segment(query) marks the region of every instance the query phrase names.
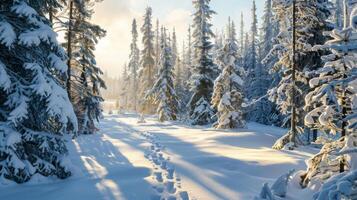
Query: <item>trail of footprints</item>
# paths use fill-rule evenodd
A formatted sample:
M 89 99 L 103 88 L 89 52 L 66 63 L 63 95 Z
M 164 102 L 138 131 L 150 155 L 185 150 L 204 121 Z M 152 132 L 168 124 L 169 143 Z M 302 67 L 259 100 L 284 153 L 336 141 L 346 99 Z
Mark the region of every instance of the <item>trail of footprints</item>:
M 157 191 L 157 195 L 153 196 L 150 200 L 189 200 L 188 192 L 184 191 L 181 191 L 181 179 L 177 173 L 176 174 L 173 166 L 170 162 L 170 157 L 164 155 L 163 149 L 164 151 L 165 147 L 158 142 L 158 137 L 148 132 L 142 132 L 138 133 L 145 138 L 151 144 L 148 152 L 145 156 L 151 162 L 153 166 L 153 170 L 152 177 L 157 184 L 153 187 Z

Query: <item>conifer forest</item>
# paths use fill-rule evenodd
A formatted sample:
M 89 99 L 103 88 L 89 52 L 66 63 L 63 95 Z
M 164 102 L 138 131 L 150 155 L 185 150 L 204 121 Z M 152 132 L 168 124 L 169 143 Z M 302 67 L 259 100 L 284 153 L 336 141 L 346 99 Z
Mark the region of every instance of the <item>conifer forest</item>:
M 357 200 L 357 0 L 90 0 L 0 0 L 0 200 Z

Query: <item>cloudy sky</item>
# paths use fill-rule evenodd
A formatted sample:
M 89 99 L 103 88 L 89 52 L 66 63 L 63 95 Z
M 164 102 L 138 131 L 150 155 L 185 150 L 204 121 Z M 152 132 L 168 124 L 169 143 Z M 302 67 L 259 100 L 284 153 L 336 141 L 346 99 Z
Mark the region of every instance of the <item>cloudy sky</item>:
M 140 27 L 142 24 L 143 15 L 147 6 L 153 7 L 153 14 L 154 20 L 159 19 L 161 24 L 164 24 L 167 28 L 171 29 L 175 26 L 180 45 L 187 35 L 187 29 L 192 20 L 192 14 L 193 10 L 191 0 L 105 0 L 96 6 L 96 12 L 93 21 L 107 30 L 107 36 L 102 39 L 97 47 L 96 54 L 98 65 L 112 77 L 119 77 L 124 65 L 128 60 L 131 37 L 131 23 L 133 18 L 137 19 Z M 211 7 L 218 13 L 213 18 L 214 29 L 221 29 L 226 23 L 230 15 L 238 26 L 240 18 L 240 12 L 244 13 L 245 28 L 250 27 L 252 0 L 212 0 Z M 264 5 L 264 0 L 256 0 L 258 11 L 258 16 L 260 21 Z

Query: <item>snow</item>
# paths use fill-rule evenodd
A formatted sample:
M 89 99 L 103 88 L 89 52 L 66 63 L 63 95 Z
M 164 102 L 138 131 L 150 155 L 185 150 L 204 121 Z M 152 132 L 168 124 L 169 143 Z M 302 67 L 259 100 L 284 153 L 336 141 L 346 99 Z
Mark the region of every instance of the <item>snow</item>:
M 50 53 L 49 57 L 48 55 L 48 59 L 50 60 L 52 66 L 59 71 L 63 73 L 65 73 L 67 70 L 67 65 L 63 60 L 53 53 Z
M 4 44 L 6 47 L 10 47 L 14 42 L 16 39 L 16 34 L 13 29 L 11 25 L 9 23 L 5 22 L 0 22 L 0 44 Z
M 52 30 L 49 26 L 42 24 L 38 24 L 39 28 L 30 31 L 26 31 L 20 34 L 19 37 L 19 43 L 26 46 L 33 46 L 31 45 L 38 46 L 41 42 L 52 43 L 57 43 L 57 34 L 54 32 Z
M 23 2 L 19 2 L 19 3 L 15 5 L 12 7 L 12 11 L 20 15 L 27 16 L 25 17 L 30 17 L 36 15 L 37 15 L 37 14 L 36 10 L 29 6 L 27 3 Z
M 116 115 L 106 115 L 99 125 L 100 130 L 98 134 L 82 136 L 68 142 L 70 159 L 72 163 L 71 168 L 73 176 L 64 180 L 59 180 L 51 177 L 45 178 L 39 175 L 27 183 L 20 185 L 13 184 L 0 186 L 0 199 L 13 200 L 17 199 L 38 200 L 82 199 L 91 200 L 103 199 L 154 200 L 164 197 L 172 200 L 174 196 L 181 200 L 194 199 L 214 200 L 219 199 L 252 199 L 259 194 L 264 183 L 272 185 L 278 177 L 292 169 L 301 170 L 306 168 L 304 160 L 312 156 L 316 151 L 307 147 L 291 151 L 277 151 L 270 149 L 275 141 L 284 134 L 287 130 L 248 122 L 247 128 L 228 131 L 217 130 L 203 126 L 191 126 L 178 122 L 171 122 L 159 123 L 156 116 L 145 116 L 146 123 L 137 123 L 139 116 L 135 114 L 120 114 Z M 286 199 L 294 200 L 289 194 Z M 313 193 L 306 193 L 311 198 Z
M 9 89 L 11 85 L 11 81 L 5 69 L 5 65 L 0 61 L 0 88 L 4 89 L 5 91 Z

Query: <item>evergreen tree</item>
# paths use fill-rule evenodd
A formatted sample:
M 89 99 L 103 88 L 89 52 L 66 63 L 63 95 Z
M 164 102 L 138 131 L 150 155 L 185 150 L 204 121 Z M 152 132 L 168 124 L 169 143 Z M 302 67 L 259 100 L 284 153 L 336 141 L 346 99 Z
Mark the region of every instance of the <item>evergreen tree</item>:
M 194 18 L 194 30 L 193 34 L 195 50 L 194 65 L 191 85 L 191 90 L 193 94 L 189 102 L 190 111 L 189 115 L 192 122 L 192 124 L 206 124 L 212 122 L 211 116 L 213 116 L 214 112 L 211 108 L 210 105 L 213 87 L 213 81 L 216 77 L 217 72 L 215 64 L 213 62 L 210 52 L 213 46 L 210 40 L 214 35 L 211 29 L 212 24 L 210 23 L 211 17 L 215 12 L 211 10 L 209 6 L 210 0 L 194 0 L 193 3 L 195 9 Z
M 328 8 L 329 4 L 327 0 L 301 1 L 283 1 L 273 0 L 273 7 L 276 19 L 280 21 L 280 33 L 276 36 L 277 43 L 273 48 L 268 58 L 276 55 L 278 59 L 273 68 L 273 70 L 282 74 L 282 78 L 278 86 L 269 91 L 270 99 L 278 105 L 282 113 L 287 115 L 286 122 L 291 121 L 291 131 L 276 142 L 274 148 L 281 149 L 288 141 L 295 145 L 308 140 L 302 136 L 297 138 L 297 132 L 304 132 L 302 128 L 303 124 L 302 118 L 305 115 L 303 99 L 309 90 L 308 83 L 309 77 L 305 75 L 305 71 L 316 69 L 321 67 L 321 61 L 320 57 L 323 52 L 318 52 L 312 51 L 311 46 L 318 44 L 323 44 L 325 39 L 322 32 L 327 29 L 328 25 L 326 20 L 330 14 Z
M 247 33 L 245 33 L 244 39 L 244 43 L 243 54 L 242 65 L 246 71 L 248 68 L 248 66 L 249 56 L 250 58 L 249 54 L 250 50 L 249 46 L 250 44 L 249 38 L 249 34 Z
M 147 93 L 147 98 L 153 99 L 158 106 L 157 112 L 159 116 L 159 121 L 175 120 L 177 119 L 178 105 L 178 99 L 174 87 L 173 63 L 172 60 L 172 51 L 166 35 L 166 31 L 163 31 L 163 35 L 161 40 L 161 57 L 159 62 L 160 66 L 159 78 L 155 83 L 152 89 Z
M 187 42 L 187 51 L 184 53 L 186 54 L 185 56 L 184 63 L 186 67 L 185 68 L 185 87 L 188 88 L 189 88 L 189 80 L 191 80 L 192 71 L 193 63 L 193 55 L 192 46 L 193 48 L 192 39 L 191 27 L 190 25 L 188 29 Z
M 257 68 L 258 58 L 257 52 L 258 44 L 258 22 L 256 12 L 257 10 L 255 0 L 253 0 L 252 13 L 252 23 L 250 31 L 250 37 L 249 54 L 248 63 L 246 63 L 247 66 L 250 72 L 256 69 Z
M 120 111 L 126 111 L 129 107 L 129 100 L 128 96 L 130 87 L 130 78 L 128 74 L 128 67 L 125 63 L 124 68 L 121 78 L 121 84 L 120 101 Z
M 322 57 L 325 64 L 323 68 L 315 70 L 311 72 L 315 76 L 309 81 L 312 91 L 305 97 L 306 105 L 314 105 L 315 108 L 305 116 L 305 124 L 320 130 L 331 131 L 332 133 L 340 135 L 340 139 L 324 145 L 320 152 L 310 159 L 309 167 L 306 173 L 303 177 L 302 185 L 305 186 L 313 179 L 325 180 L 335 173 L 340 173 L 346 170 L 357 170 L 354 163 L 355 156 L 352 158 L 350 154 L 356 149 L 357 139 L 357 106 L 356 102 L 357 96 L 357 71 L 356 58 L 357 49 L 355 45 L 357 38 L 357 8 L 351 13 L 351 24 L 347 24 L 347 20 L 344 20 L 344 27 L 341 31 L 337 26 L 330 34 L 331 40 L 327 41 L 324 45 L 317 45 L 312 49 L 317 50 L 326 49 L 331 50 L 331 54 Z M 349 17 L 348 13 L 344 13 L 344 18 Z M 347 7 L 347 3 L 343 6 Z
M 104 100 L 99 92 L 101 88 L 106 88 L 104 81 L 101 77 L 103 73 L 97 65 L 94 53 L 96 44 L 98 43 L 98 40 L 104 37 L 106 33 L 101 27 L 91 22 L 93 12 L 94 3 L 100 1 L 88 0 L 81 1 L 75 1 L 72 12 L 73 22 L 71 42 L 71 68 L 72 66 L 71 74 L 72 78 L 70 91 L 72 104 L 75 105 L 75 110 L 79 124 L 79 134 L 91 134 L 97 131 L 94 122 L 99 120 L 102 116 L 102 111 L 101 104 Z
M 137 43 L 138 39 L 138 35 L 136 19 L 134 19 L 133 18 L 131 34 L 132 32 L 132 41 L 130 47 L 130 53 L 128 69 L 129 70 L 130 86 L 129 94 L 130 104 L 130 108 L 135 111 L 137 111 L 138 101 L 138 93 L 137 95 L 138 89 L 138 84 L 139 86 L 138 79 L 138 71 L 140 63 L 139 64 L 140 56 L 140 52 Z
M 171 42 L 172 58 L 173 64 L 172 62 L 173 66 L 176 66 L 176 62 L 178 58 L 178 53 L 177 40 L 175 27 L 173 30 Z
M 155 66 L 158 66 L 159 64 L 160 57 L 161 53 L 160 50 L 161 50 L 160 45 L 160 28 L 159 19 L 156 20 L 155 37 Z M 159 69 L 156 69 L 155 75 L 156 73 L 157 75 L 157 73 Z
M 239 70 L 237 64 L 237 57 L 238 45 L 236 41 L 232 35 L 230 40 L 229 38 L 225 45 L 222 49 L 217 59 L 222 71 L 218 77 L 215 82 L 213 95 L 212 100 L 212 106 L 217 109 L 217 116 L 218 120 L 213 126 L 220 129 L 235 128 L 240 128 L 244 127 L 245 123 L 243 119 L 242 105 L 243 101 L 243 79 L 236 73 L 241 70 Z
M 271 68 L 273 64 L 276 60 L 274 57 L 270 62 L 262 64 L 261 60 L 268 55 L 273 46 L 274 31 L 272 7 L 271 0 L 265 0 L 265 7 L 263 19 L 263 26 L 261 29 L 261 43 L 259 44 L 259 48 L 258 61 L 255 68 L 253 72 L 253 76 L 248 90 L 250 98 L 254 99 L 258 99 L 264 96 L 272 85 L 272 77 L 269 73 L 269 69 Z M 251 106 L 249 112 L 249 119 L 263 124 L 279 124 L 279 113 L 274 104 L 265 97 Z
M 244 36 L 244 26 L 243 13 L 241 13 L 240 29 L 240 38 L 239 40 L 240 48 L 239 50 L 241 55 L 243 56 L 245 51 L 244 46 L 245 39 Z M 242 60 L 240 64 L 242 67 L 243 65 Z
M 214 41 L 214 45 L 212 51 L 212 59 L 215 60 L 216 60 L 217 57 L 220 50 L 222 49 L 223 45 L 224 38 L 225 36 L 223 30 L 220 34 L 220 31 L 216 30 Z
M 140 104 L 142 114 L 143 113 L 153 113 L 155 106 L 150 99 L 145 99 L 146 94 L 152 87 L 154 83 L 155 73 L 155 60 L 154 55 L 155 57 L 154 42 L 154 34 L 152 30 L 152 11 L 151 7 L 147 7 L 146 12 L 144 16 L 144 23 L 141 29 L 143 36 L 142 41 L 143 45 L 143 49 L 141 52 L 141 61 L 140 63 L 141 67 L 139 73 L 139 78 L 140 84 L 139 89 L 141 101 Z
M 64 86 L 66 75 L 65 53 L 59 45 L 55 34 L 50 26 L 49 20 L 43 17 L 47 10 L 38 4 L 36 10 L 25 0 L 7 0 L 1 2 L 0 23 L 0 149 L 0 177 L 22 183 L 27 181 L 36 174 L 40 174 L 44 176 L 56 176 L 60 178 L 67 178 L 71 173 L 67 165 L 68 161 L 65 155 L 68 153 L 64 139 L 64 135 L 76 133 L 77 129 L 77 120 Z

